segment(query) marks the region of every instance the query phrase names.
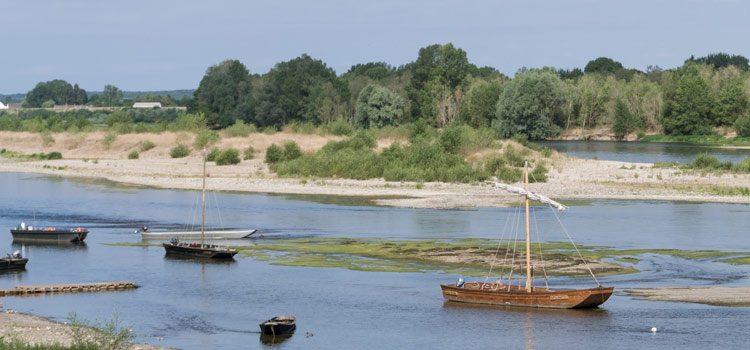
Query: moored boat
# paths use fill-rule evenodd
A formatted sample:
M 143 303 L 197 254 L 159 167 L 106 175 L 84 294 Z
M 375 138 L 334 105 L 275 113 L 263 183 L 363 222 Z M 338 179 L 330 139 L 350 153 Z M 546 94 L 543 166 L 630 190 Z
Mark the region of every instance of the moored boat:
M 14 241 L 43 242 L 83 242 L 89 232 L 89 230 L 82 228 L 63 228 L 65 229 L 51 227 L 41 228 L 30 226 L 26 226 L 25 223 L 21 223 L 17 228 L 9 230 L 13 237 Z
M 232 259 L 234 255 L 236 255 L 238 251 L 232 248 L 209 244 L 202 244 L 198 242 L 180 242 L 178 239 L 174 238 L 168 243 L 162 243 L 165 249 L 167 254 L 181 255 L 184 256 L 215 259 Z
M 293 333 L 296 329 L 296 318 L 293 316 L 278 316 L 264 322 L 260 324 L 261 333 L 265 335 L 272 335 L 277 336 L 282 335 L 289 334 Z
M 9 254 L 5 257 L 0 258 L 0 271 L 17 270 L 24 269 L 28 259 L 22 257 L 19 251 L 17 251 L 12 254 Z
M 528 161 L 524 167 L 525 189 L 494 183 L 495 187 L 515 193 L 525 197 L 525 212 L 526 234 L 525 250 L 526 260 L 526 281 L 525 286 L 511 284 L 512 270 L 505 281 L 501 278 L 492 283 L 479 282 L 465 283 L 461 277 L 455 285 L 447 284 L 441 284 L 442 295 L 446 300 L 469 303 L 545 308 L 595 308 L 602 304 L 612 295 L 614 288 L 601 286 L 591 270 L 589 269 L 597 284 L 596 288 L 578 289 L 552 289 L 548 287 L 537 287 L 533 285 L 531 259 L 529 212 L 529 199 L 540 201 L 559 211 L 567 209 L 567 207 L 551 199 L 528 190 Z M 511 269 L 515 265 L 511 262 Z
M 198 230 L 194 231 L 149 231 L 146 227 L 140 231 L 143 240 L 167 240 L 174 238 L 184 240 L 199 239 L 201 236 L 201 231 Z M 241 239 L 249 237 L 257 231 L 254 229 L 247 230 L 204 230 L 204 237 L 210 239 Z

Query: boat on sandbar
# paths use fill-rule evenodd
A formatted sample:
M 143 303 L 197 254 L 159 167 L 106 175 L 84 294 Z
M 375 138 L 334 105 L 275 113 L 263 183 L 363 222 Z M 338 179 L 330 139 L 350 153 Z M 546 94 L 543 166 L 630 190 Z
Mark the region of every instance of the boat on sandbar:
M 512 285 L 513 268 L 515 264 L 512 260 L 510 266 L 511 270 L 504 280 L 502 274 L 498 280 L 490 283 L 484 282 L 465 283 L 461 276 L 456 284 L 441 284 L 443 297 L 449 301 L 480 304 L 545 308 L 562 308 L 566 309 L 581 308 L 596 308 L 607 300 L 613 293 L 614 287 L 602 287 L 579 251 L 580 257 L 597 284 L 595 288 L 575 289 L 553 289 L 548 286 L 538 287 L 533 285 L 531 257 L 529 206 L 530 198 L 548 205 L 553 209 L 560 211 L 567 210 L 566 206 L 549 198 L 528 190 L 528 161 L 524 166 L 525 189 L 497 183 L 492 183 L 495 188 L 502 189 L 525 197 L 525 210 L 526 238 L 525 243 L 526 267 L 526 277 L 525 286 L 519 285 Z M 514 218 L 515 223 L 520 221 Z M 515 259 L 515 250 L 512 258 Z M 567 235 L 567 230 L 562 229 Z M 545 284 L 547 279 L 545 272 Z M 571 243 L 575 246 L 571 238 Z

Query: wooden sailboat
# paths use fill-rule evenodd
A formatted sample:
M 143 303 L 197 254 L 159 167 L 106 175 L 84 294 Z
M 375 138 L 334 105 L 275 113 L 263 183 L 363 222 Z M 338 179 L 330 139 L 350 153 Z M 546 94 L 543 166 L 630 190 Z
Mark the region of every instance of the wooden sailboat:
M 199 245 L 198 242 L 186 243 L 188 242 L 180 242 L 178 238 L 173 237 L 169 243 L 163 243 L 166 253 L 170 254 L 202 258 L 225 259 L 232 259 L 238 250 L 227 247 L 221 247 L 217 245 L 205 244 L 205 203 L 206 181 L 206 153 L 204 148 L 203 155 L 203 171 L 202 194 L 201 230 L 201 240 Z
M 502 279 L 493 283 L 475 282 L 464 284 L 461 278 L 456 285 L 448 284 L 440 284 L 445 300 L 470 303 L 546 308 L 595 308 L 605 302 L 612 295 L 614 287 L 604 287 L 600 285 L 594 288 L 584 289 L 556 289 L 536 287 L 532 286 L 529 216 L 529 199 L 539 200 L 555 207 L 559 210 L 565 210 L 565 206 L 546 197 L 528 191 L 528 161 L 524 167 L 525 189 L 499 184 L 495 186 L 525 196 L 526 250 L 526 281 L 525 286 L 512 286 L 509 281 L 503 284 Z

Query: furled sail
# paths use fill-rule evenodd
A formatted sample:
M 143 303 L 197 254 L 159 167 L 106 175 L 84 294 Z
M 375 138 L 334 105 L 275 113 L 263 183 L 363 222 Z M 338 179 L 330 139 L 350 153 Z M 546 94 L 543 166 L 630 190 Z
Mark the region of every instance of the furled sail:
M 501 189 L 512 193 L 517 194 L 528 197 L 529 199 L 542 202 L 543 203 L 548 204 L 553 207 L 560 211 L 564 211 L 568 207 L 540 194 L 537 194 L 522 188 L 499 183 L 495 182 L 488 181 L 488 183 L 492 184 L 494 188 Z

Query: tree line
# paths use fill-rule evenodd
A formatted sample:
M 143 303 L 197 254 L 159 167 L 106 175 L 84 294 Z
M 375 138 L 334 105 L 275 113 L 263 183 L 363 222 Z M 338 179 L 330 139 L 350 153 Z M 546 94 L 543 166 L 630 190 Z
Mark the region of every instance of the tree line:
M 574 128 L 610 128 L 620 137 L 636 132 L 653 132 L 671 135 L 705 135 L 732 128 L 741 136 L 750 136 L 750 116 L 748 59 L 742 56 L 720 53 L 688 58 L 682 66 L 671 69 L 650 66 L 644 71 L 625 67 L 611 58 L 601 57 L 589 61 L 583 69 L 521 68 L 512 79 L 491 67 L 478 67 L 467 60 L 467 52 L 448 43 L 431 45 L 420 49 L 414 61 L 397 68 L 381 61 L 355 65 L 340 76 L 322 61 L 305 54 L 277 64 L 265 74 L 252 73 L 239 60 L 226 60 L 208 68 L 193 96 L 173 103 L 187 106 L 189 113 L 202 113 L 211 129 L 227 128 L 239 121 L 262 128 L 277 128 L 292 123 L 308 123 L 316 125 L 345 122 L 358 129 L 379 128 L 423 121 L 436 129 L 457 124 L 480 128 L 491 128 L 504 137 L 521 134 L 533 140 L 553 137 L 562 130 Z M 115 106 L 123 104 L 122 91 L 108 84 L 102 93 L 85 100 L 86 91 L 59 80 L 39 84 L 27 94 L 25 104 L 34 107 L 51 100 L 57 104 L 82 101 L 92 105 Z

